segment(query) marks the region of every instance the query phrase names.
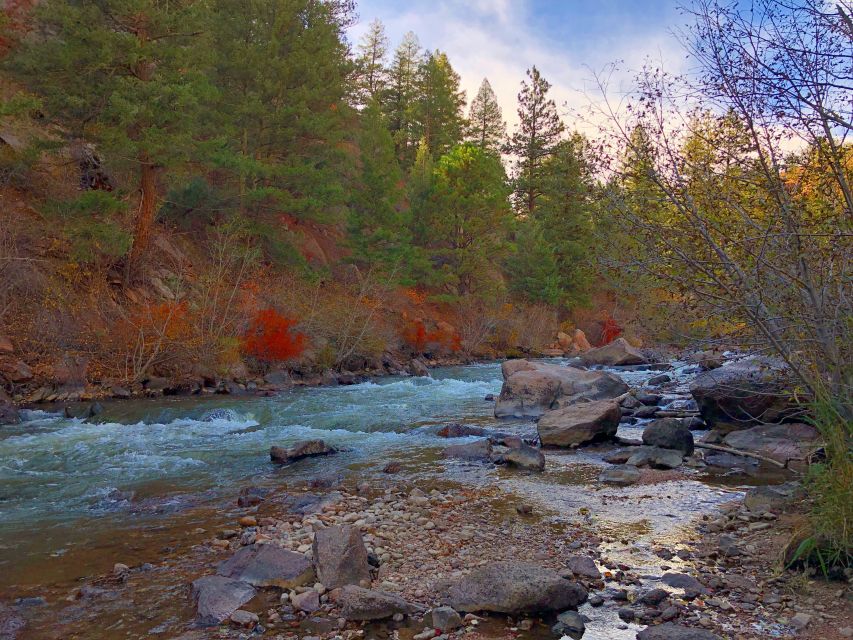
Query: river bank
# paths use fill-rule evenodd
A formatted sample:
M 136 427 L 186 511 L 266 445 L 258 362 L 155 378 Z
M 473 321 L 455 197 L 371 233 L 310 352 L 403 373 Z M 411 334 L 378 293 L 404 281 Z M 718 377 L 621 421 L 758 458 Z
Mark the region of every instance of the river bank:
M 688 572 L 704 580 L 715 565 L 688 544 L 717 535 L 698 531 L 704 517 L 716 523 L 720 506 L 742 497 L 745 486 L 786 478 L 731 470 L 709 475 L 704 463 L 669 471 L 644 469 L 642 482 L 628 487 L 610 487 L 598 481 L 613 445 L 596 445 L 577 450 L 546 450 L 546 469 L 541 473 L 443 457 L 447 444 L 475 442 L 473 437 L 450 441 L 437 435 L 440 426 L 453 422 L 535 438 L 535 427 L 529 419 L 495 421 L 487 397 L 499 391 L 502 377 L 496 364 L 436 370 L 430 379 L 387 379 L 339 388 L 293 390 L 274 398 L 247 399 L 227 407 L 228 398 L 129 401 L 108 406 L 101 425 L 58 416 L 27 423 L 20 434 L 2 440 L 22 459 L 17 475 L 32 474 L 38 455 L 63 457 L 63 469 L 82 472 L 81 484 L 101 494 L 67 495 L 52 519 L 43 520 L 62 496 L 49 487 L 63 475 L 54 464 L 39 495 L 24 496 L 20 506 L 43 510 L 40 522 L 5 504 L 5 521 L 20 521 L 14 531 L 38 531 L 41 544 L 29 547 L 8 528 L 3 532 L 5 619 L 26 621 L 25 637 L 181 637 L 239 637 L 249 632 L 232 624 L 213 631 L 190 629 L 196 613 L 189 598 L 189 582 L 216 572 L 216 565 L 250 543 L 270 542 L 310 556 L 310 538 L 316 528 L 342 523 L 357 525 L 379 563 L 372 587 L 392 591 L 418 607 L 417 614 L 403 619 L 400 637 L 420 634 L 425 624 L 418 612 L 441 599 L 441 580 L 456 579 L 482 564 L 504 559 L 521 560 L 564 572 L 570 553 L 593 557 L 606 582 L 580 580 L 593 596 L 601 592 L 603 607 L 581 606 L 588 619 L 585 638 L 631 638 L 651 617 L 637 605 L 632 623 L 619 618 L 624 588 L 629 599 L 651 589 L 666 571 Z M 686 600 L 673 595 L 666 602 L 678 608 L 678 621 L 733 637 L 754 638 L 795 633 L 793 628 L 779 621 L 808 610 L 808 602 L 779 600 L 783 607 L 764 606 L 715 609 L 709 598 Z M 322 612 L 302 615 L 280 599 L 278 590 L 262 591 L 247 605 L 268 637 L 353 635 L 361 629 L 357 622 L 339 628 L 339 612 L 328 593 L 320 594 Z M 335 456 L 305 460 L 281 469 L 267 466 L 269 446 L 322 435 L 342 451 Z M 550 637 L 550 619 L 497 616 L 466 632 L 473 637 Z M 845 615 L 813 609 L 806 633 L 831 624 Z M 638 389 L 660 372 L 634 369 L 619 372 Z M 258 505 L 238 498 L 239 487 L 270 491 Z M 620 436 L 630 438 L 642 429 L 643 419 L 620 425 Z M 237 414 L 205 422 L 205 413 L 228 407 Z M 369 638 L 395 633 L 384 624 L 367 630 Z M 66 545 L 72 529 L 79 529 L 79 538 Z M 747 616 L 729 629 L 735 614 Z M 753 588 L 764 594 L 765 585 L 756 581 Z M 774 582 L 769 591 L 787 592 Z M 653 607 L 661 616 L 670 607 Z M 762 528 L 749 535 L 768 535 Z

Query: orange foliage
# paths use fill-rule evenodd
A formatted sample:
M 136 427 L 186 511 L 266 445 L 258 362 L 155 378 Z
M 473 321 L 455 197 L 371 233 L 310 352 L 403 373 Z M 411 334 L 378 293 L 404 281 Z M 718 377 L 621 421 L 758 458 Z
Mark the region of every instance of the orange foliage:
M 601 338 L 599 346 L 603 346 L 612 342 L 622 334 L 623 330 L 612 317 L 608 316 L 603 323 Z
M 179 340 L 188 338 L 192 333 L 192 324 L 188 317 L 188 312 L 186 303 L 165 302 L 160 304 L 144 307 L 137 310 L 133 316 L 131 323 L 142 334 L 147 337 L 159 337 L 169 340 Z
M 299 356 L 303 352 L 306 342 L 306 335 L 292 332 L 292 328 L 296 325 L 296 321 L 283 316 L 273 309 L 263 309 L 256 314 L 243 338 L 243 348 L 244 352 L 260 360 L 269 362 L 289 360 Z
M 427 298 L 427 294 L 414 288 L 407 288 L 403 290 L 403 293 L 408 300 L 414 304 L 419 306 L 424 304 Z
M 457 332 L 449 330 L 440 326 L 432 331 L 428 331 L 421 319 L 408 323 L 403 332 L 403 338 L 405 342 L 414 353 L 423 353 L 428 350 L 448 350 L 452 352 L 459 352 L 462 347 L 461 338 Z

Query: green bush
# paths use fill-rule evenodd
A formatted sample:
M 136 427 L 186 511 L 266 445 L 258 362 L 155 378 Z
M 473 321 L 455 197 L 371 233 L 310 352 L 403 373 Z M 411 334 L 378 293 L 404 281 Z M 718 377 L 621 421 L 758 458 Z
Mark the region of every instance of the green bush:
M 69 253 L 76 262 L 91 263 L 104 258 L 115 259 L 125 256 L 130 249 L 132 236 L 125 228 L 122 214 L 126 211 L 127 204 L 112 192 L 95 190 L 83 192 L 77 199 L 52 204 L 49 208 L 62 224 L 65 235 L 69 242 Z

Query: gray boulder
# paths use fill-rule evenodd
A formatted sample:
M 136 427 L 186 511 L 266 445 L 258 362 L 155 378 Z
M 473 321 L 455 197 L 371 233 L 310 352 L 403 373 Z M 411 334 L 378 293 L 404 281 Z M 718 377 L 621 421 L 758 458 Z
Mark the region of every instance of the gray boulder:
M 776 460 L 781 463 L 788 464 L 795 461 L 803 462 L 816 450 L 822 446 L 821 437 L 817 429 L 810 425 L 798 423 L 788 424 L 767 424 L 729 433 L 723 440 L 724 444 L 732 448 L 755 453 Z
M 681 452 L 673 449 L 664 449 L 657 447 L 642 446 L 637 448 L 636 450 L 627 461 L 625 464 L 636 467 L 643 467 L 647 466 L 660 469 L 673 469 L 681 465 L 683 461 L 683 456 Z
M 315 574 L 312 564 L 304 555 L 286 550 L 270 544 L 253 544 L 241 548 L 229 559 L 219 564 L 217 571 L 217 575 L 247 583 L 259 587 L 278 587 L 284 589 L 292 589 L 313 582 Z
M 542 613 L 562 611 L 571 608 L 575 608 L 586 600 L 587 592 L 581 585 L 566 580 L 553 570 L 523 562 L 508 561 L 492 563 L 475 570 L 452 585 L 448 593 L 447 603 L 458 611 L 469 612 L 487 611 L 515 615 L 529 613 Z
M 279 464 L 288 464 L 307 457 L 322 456 L 336 453 L 336 449 L 328 445 L 322 440 L 311 440 L 309 441 L 300 441 L 293 446 L 288 448 L 277 446 L 272 446 L 270 450 L 270 457 L 272 462 Z
M 408 614 L 413 611 L 413 607 L 398 595 L 386 592 L 373 590 L 351 585 L 347 585 L 342 588 L 337 598 L 337 603 L 341 610 L 341 615 L 348 620 L 360 621 L 379 620 L 392 617 L 396 614 Z
M 621 409 L 618 403 L 612 400 L 602 400 L 590 402 L 583 402 L 545 413 L 537 423 L 540 440 L 544 446 L 559 446 L 566 447 L 611 438 L 616 434 L 621 416 Z
M 574 575 L 589 578 L 596 580 L 601 579 L 601 574 L 593 558 L 585 555 L 575 555 L 566 558 L 566 566 Z
M 612 484 L 618 486 L 627 486 L 640 481 L 641 473 L 635 466 L 619 465 L 606 469 L 599 477 L 599 481 L 608 484 Z
M 567 611 L 562 613 L 557 617 L 557 621 L 551 629 L 555 636 L 568 636 L 572 638 L 581 638 L 585 632 L 585 623 L 583 618 L 577 611 Z
M 196 580 L 192 583 L 191 598 L 197 610 L 196 624 L 200 626 L 217 626 L 227 619 L 243 605 L 250 601 L 256 595 L 256 590 L 250 585 L 245 582 L 221 576 L 206 576 Z
M 671 587 L 684 589 L 686 591 L 691 591 L 704 594 L 709 592 L 697 579 L 689 575 L 681 573 L 665 573 L 661 578 L 661 582 Z
M 691 385 L 690 390 L 698 405 L 701 416 L 709 427 L 725 428 L 729 430 L 742 429 L 757 423 L 774 423 L 791 416 L 797 409 L 789 390 L 788 371 L 784 364 L 770 358 L 754 357 L 730 363 L 699 375 Z
M 616 398 L 629 390 L 628 385 L 617 376 L 611 373 L 602 371 L 589 371 L 572 367 L 540 363 L 534 363 L 524 360 L 515 360 L 503 363 L 504 382 L 495 406 L 495 417 L 538 417 L 550 410 L 566 407 L 578 402 Z
M 582 362 L 586 365 L 621 366 L 646 364 L 647 360 L 643 354 L 637 349 L 632 346 L 623 338 L 618 338 L 606 346 L 593 349 L 580 355 Z
M 431 612 L 431 626 L 436 629 L 444 633 L 450 632 L 463 626 L 463 622 L 461 616 L 453 608 L 445 606 L 435 607 Z
M 768 512 L 777 513 L 784 513 L 793 505 L 805 497 L 805 491 L 800 483 L 788 482 L 780 485 L 761 486 L 750 488 L 744 496 L 744 505 L 750 512 L 761 514 Z
M 637 634 L 637 640 L 721 640 L 720 637 L 706 630 L 687 627 L 670 622 L 662 624 L 648 627 Z
M 485 461 L 490 459 L 492 454 L 492 445 L 489 439 L 482 439 L 474 442 L 454 445 L 445 448 L 441 454 L 446 458 L 457 458 L 467 460 L 476 460 Z
M 20 415 L 15 406 L 0 396 L 0 425 L 10 425 L 19 424 L 21 420 Z
M 520 447 L 510 449 L 502 455 L 502 459 L 506 464 L 523 469 L 537 471 L 543 471 L 545 467 L 545 457 L 540 449 L 522 443 Z
M 313 559 L 319 581 L 330 590 L 347 585 L 357 585 L 370 582 L 370 568 L 367 551 L 358 528 L 348 525 L 340 525 L 316 531 L 313 543 Z
M 667 449 L 674 449 L 679 451 L 685 456 L 693 455 L 694 447 L 694 436 L 681 420 L 674 418 L 664 418 L 651 422 L 645 429 L 642 436 L 643 443 L 647 445 Z

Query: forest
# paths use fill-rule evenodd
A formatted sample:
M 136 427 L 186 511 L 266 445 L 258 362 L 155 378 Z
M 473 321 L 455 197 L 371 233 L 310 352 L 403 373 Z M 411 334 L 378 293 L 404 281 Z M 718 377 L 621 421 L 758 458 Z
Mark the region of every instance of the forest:
M 780 361 L 788 374 L 785 392 L 823 437 L 822 460 L 809 471 L 810 520 L 797 557 L 807 564 L 850 566 L 853 535 L 853 241 L 853 20 L 848 2 L 756 0 L 750 10 L 723 0 L 681 2 L 678 37 L 690 71 L 674 75 L 652 60 L 633 71 L 630 91 L 616 86 L 624 71 L 619 62 L 590 72 L 593 89 L 586 109 L 562 105 L 534 60 L 520 78 L 512 127 L 488 78 L 469 96 L 448 54 L 410 32 L 393 42 L 380 19 L 367 20 L 352 0 L 7 0 L 0 21 L 0 419 L 4 405 L 166 395 L 241 394 L 306 385 L 361 382 L 370 375 L 421 374 L 430 366 L 577 354 L 588 348 L 618 343 L 664 354 L 688 348 L 709 353 L 749 353 Z M 362 37 L 352 39 L 352 27 L 367 22 Z

